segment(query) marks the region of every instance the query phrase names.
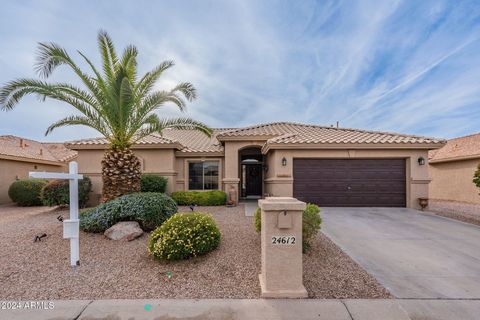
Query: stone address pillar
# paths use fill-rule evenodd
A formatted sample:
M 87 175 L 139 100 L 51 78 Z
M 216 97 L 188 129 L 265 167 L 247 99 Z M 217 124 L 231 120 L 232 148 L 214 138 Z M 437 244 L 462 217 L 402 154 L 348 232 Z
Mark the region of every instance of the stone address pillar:
M 258 202 L 261 209 L 261 250 L 262 268 L 259 277 L 261 288 L 261 298 L 302 298 L 307 297 L 307 292 L 303 284 L 302 245 L 302 217 L 306 204 L 294 198 L 288 197 L 268 197 Z

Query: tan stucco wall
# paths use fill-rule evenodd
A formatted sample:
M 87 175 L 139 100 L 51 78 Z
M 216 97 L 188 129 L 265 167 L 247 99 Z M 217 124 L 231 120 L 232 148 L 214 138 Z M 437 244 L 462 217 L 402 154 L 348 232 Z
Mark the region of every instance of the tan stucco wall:
M 145 173 L 157 174 L 168 178 L 167 193 L 175 192 L 176 181 L 175 158 L 174 149 L 141 149 L 139 150 L 134 150 L 134 152 L 141 162 L 142 166 L 142 172 Z M 92 187 L 91 205 L 98 203 L 102 190 L 101 167 L 101 161 L 104 154 L 104 150 L 98 149 L 91 150 L 79 149 L 77 159 L 79 166 L 79 172 L 90 177 L 92 181 Z
M 251 147 L 257 147 L 261 148 L 265 141 L 231 141 L 225 142 L 224 149 L 225 154 L 224 167 L 223 189 L 227 194 L 232 185 L 236 189 L 237 199 L 239 194 L 240 175 L 239 160 L 239 150 Z
M 429 168 L 432 181 L 430 185 L 430 198 L 441 200 L 455 201 L 480 204 L 480 190 L 476 187 L 472 181 L 475 170 L 480 163 L 480 159 L 473 159 L 467 160 L 436 163 L 431 163 Z
M 400 158 L 406 158 L 406 178 L 407 207 L 419 208 L 418 201 L 418 197 L 428 197 L 428 184 L 430 181 L 427 165 L 420 166 L 417 161 L 419 157 L 428 158 L 427 154 L 427 150 L 389 150 L 385 149 L 381 150 L 363 149 L 354 150 L 336 149 L 330 150 L 271 150 L 268 154 L 268 170 L 266 182 L 266 192 L 272 196 L 293 196 L 293 159 L 296 158 Z M 281 163 L 284 156 L 287 160 L 287 164 L 284 168 Z
M 66 165 L 62 166 L 58 165 L 50 165 L 31 162 L 27 162 L 19 161 L 12 160 L 0 159 L 0 204 L 10 203 L 11 201 L 8 195 L 8 190 L 11 184 L 17 179 L 23 179 L 28 178 L 29 171 L 65 172 L 68 171 Z
M 401 149 L 397 150 L 379 149 L 359 149 L 355 150 L 337 149 L 312 150 L 306 149 L 300 150 L 291 149 L 287 150 L 270 150 L 266 156 L 266 164 L 269 170 L 265 172 L 264 193 L 274 196 L 293 196 L 293 158 L 404 158 L 406 162 L 406 181 L 407 203 L 408 207 L 418 208 L 418 197 L 428 197 L 428 186 L 430 179 L 427 165 L 419 166 L 417 160 L 420 156 L 427 159 L 427 150 L 421 150 Z M 143 166 L 143 172 L 166 176 L 169 180 L 167 191 L 188 190 L 188 178 L 187 167 L 188 161 L 197 160 L 220 160 L 220 179 L 219 188 L 227 192 L 232 185 L 239 195 L 239 150 L 250 147 L 261 147 L 265 141 L 225 141 L 225 158 L 218 155 L 213 156 L 192 156 L 176 154 L 173 149 L 148 149 L 134 150 L 137 156 L 141 159 Z M 95 194 L 99 197 L 101 191 L 101 161 L 104 150 L 78 150 L 79 171 L 91 177 Z M 284 168 L 280 162 L 284 156 L 287 160 L 287 164 Z

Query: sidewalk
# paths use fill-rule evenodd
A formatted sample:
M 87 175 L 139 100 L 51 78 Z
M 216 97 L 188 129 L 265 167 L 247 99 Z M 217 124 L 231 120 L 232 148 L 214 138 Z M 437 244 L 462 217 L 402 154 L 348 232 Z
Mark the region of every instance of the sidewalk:
M 275 299 L 271 300 L 232 300 L 221 299 L 201 300 L 172 300 L 162 299 L 158 300 L 90 300 L 54 301 L 55 307 L 50 310 L 6 310 L 0 309 L 0 320 L 36 320 L 53 319 L 57 320 L 70 319 L 89 320 L 98 319 L 121 320 L 141 320 L 145 319 L 166 320 L 177 320 L 181 319 L 196 320 L 206 319 L 217 320 L 256 319 L 277 320 L 281 319 L 290 320 L 403 320 L 470 320 L 479 319 L 480 311 L 480 300 L 401 300 L 397 299 L 387 300 L 316 300 L 312 299 L 294 300 Z

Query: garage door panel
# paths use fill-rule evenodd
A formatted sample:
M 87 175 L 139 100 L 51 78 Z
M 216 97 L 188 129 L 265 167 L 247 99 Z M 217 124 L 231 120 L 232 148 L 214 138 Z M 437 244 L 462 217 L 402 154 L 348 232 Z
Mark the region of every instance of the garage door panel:
M 402 207 L 406 205 L 405 159 L 294 159 L 294 196 L 303 201 L 314 203 L 323 206 L 363 206 Z

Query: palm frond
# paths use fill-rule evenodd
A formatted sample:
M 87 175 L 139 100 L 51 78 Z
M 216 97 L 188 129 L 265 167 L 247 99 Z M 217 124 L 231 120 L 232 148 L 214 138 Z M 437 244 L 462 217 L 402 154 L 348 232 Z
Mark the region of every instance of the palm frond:
M 168 69 L 175 65 L 173 61 L 165 61 L 149 72 L 148 72 L 140 79 L 135 88 L 137 95 L 142 96 L 148 94 L 153 87 L 156 82 L 163 73 Z
M 185 96 L 188 101 L 192 101 L 197 98 L 196 90 L 194 86 L 190 83 L 186 82 L 178 84 L 175 88 L 174 88 L 170 91 L 173 93 L 180 92 Z
M 103 62 L 103 67 L 105 75 L 108 79 L 112 79 L 115 73 L 115 67 L 118 63 L 118 60 L 113 43 L 107 32 L 103 30 L 101 30 L 98 35 L 98 41 L 99 49 L 101 53 Z
M 104 127 L 102 123 L 96 121 L 88 117 L 82 116 L 70 116 L 56 122 L 48 127 L 45 133 L 45 137 L 49 134 L 54 130 L 61 127 L 75 125 L 83 125 L 94 129 L 106 137 L 109 137 L 108 129 Z
M 129 79 L 133 84 L 136 80 L 137 64 L 137 60 L 136 60 L 138 52 L 137 48 L 135 46 L 131 45 L 126 47 L 123 53 L 120 64 L 125 69 Z
M 56 68 L 62 65 L 68 66 L 82 82 L 85 88 L 78 87 L 68 83 L 49 83 L 43 80 L 25 79 L 18 79 L 10 82 L 0 88 L 0 108 L 7 111 L 13 109 L 23 97 L 30 94 L 39 97 L 42 101 L 48 98 L 67 103 L 76 109 L 82 115 L 73 115 L 56 122 L 48 128 L 46 134 L 57 128 L 70 125 L 84 125 L 95 129 L 107 138 L 113 147 L 122 148 L 128 148 L 134 141 L 152 133 L 162 133 L 163 129 L 171 128 L 199 130 L 209 136 L 213 132 L 205 124 L 188 118 L 168 119 L 162 120 L 154 112 L 169 102 L 178 107 L 181 112 L 186 110 L 186 101 L 192 101 L 198 96 L 192 83 L 185 82 L 179 84 L 169 91 L 153 90 L 155 84 L 163 73 L 174 65 L 173 61 L 165 61 L 149 72 L 137 79 L 137 59 L 138 51 L 136 47 L 132 45 L 125 48 L 120 59 L 117 55 L 112 40 L 105 31 L 100 31 L 98 35 L 98 44 L 102 60 L 103 69 L 98 69 L 82 52 L 77 51 L 91 69 L 91 75 L 82 71 L 69 55 L 66 50 L 54 43 L 40 43 L 35 69 L 41 78 L 49 78 Z

